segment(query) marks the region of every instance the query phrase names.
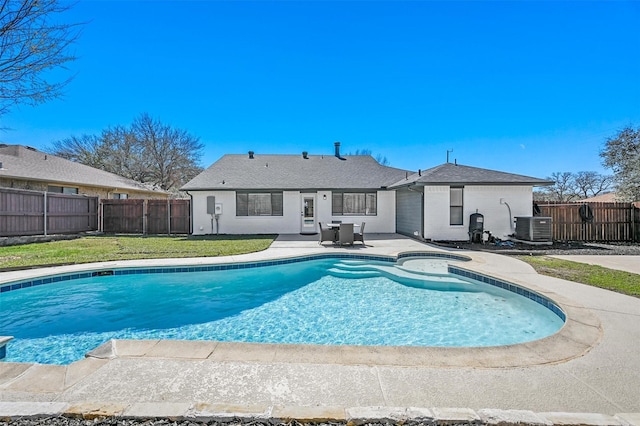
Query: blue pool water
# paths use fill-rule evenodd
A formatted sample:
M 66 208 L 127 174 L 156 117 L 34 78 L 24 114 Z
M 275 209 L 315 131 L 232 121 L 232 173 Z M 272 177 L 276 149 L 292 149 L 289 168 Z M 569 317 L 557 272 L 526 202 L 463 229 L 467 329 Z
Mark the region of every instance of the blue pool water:
M 273 266 L 236 270 L 98 276 L 65 281 L 0 293 L 0 335 L 16 336 L 8 345 L 6 361 L 67 364 L 80 359 L 89 351 L 111 339 L 175 339 L 347 345 L 485 346 L 513 344 L 534 340 L 553 334 L 562 327 L 563 321 L 558 315 L 539 303 L 510 291 L 456 275 L 428 275 L 412 273 L 387 262 L 367 262 L 338 259 L 323 259 Z

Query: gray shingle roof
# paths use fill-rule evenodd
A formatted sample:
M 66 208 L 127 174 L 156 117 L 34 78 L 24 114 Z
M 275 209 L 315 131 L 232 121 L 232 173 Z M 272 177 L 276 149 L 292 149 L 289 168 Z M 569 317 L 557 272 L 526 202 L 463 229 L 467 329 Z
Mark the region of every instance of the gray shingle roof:
M 405 177 L 408 171 L 380 165 L 374 158 L 368 155 L 346 155 L 340 159 L 333 155 L 309 155 L 306 159 L 301 155 L 256 155 L 251 160 L 248 155 L 226 154 L 208 168 L 181 188 L 183 190 L 216 190 L 257 189 L 301 190 L 338 189 L 374 189 L 384 187 Z
M 392 187 L 398 187 L 412 184 L 423 185 L 448 185 L 452 184 L 477 185 L 526 185 L 541 186 L 553 184 L 551 181 L 521 175 L 450 163 L 446 163 L 411 175 L 407 179 L 402 179 L 389 186 Z
M 0 144 L 0 161 L 2 165 L 0 172 L 0 177 L 39 181 L 54 184 L 70 184 L 112 189 L 136 191 L 148 193 L 167 194 L 163 191 L 152 190 L 140 183 L 124 177 L 48 154 L 19 145 L 10 145 Z

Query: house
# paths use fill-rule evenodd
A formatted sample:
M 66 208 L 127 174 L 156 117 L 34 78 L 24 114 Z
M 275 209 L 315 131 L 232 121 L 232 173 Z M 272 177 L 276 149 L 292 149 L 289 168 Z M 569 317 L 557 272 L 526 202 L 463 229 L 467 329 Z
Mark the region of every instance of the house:
M 31 147 L 16 145 L 0 144 L 0 187 L 72 194 L 79 194 L 91 196 L 97 196 L 104 199 L 125 198 L 169 198 L 167 192 L 150 188 L 138 182 L 98 169 L 41 152 Z
M 219 233 L 240 234 L 263 233 L 317 233 L 318 223 L 347 218 L 353 222 L 367 222 L 367 229 L 377 232 L 395 232 L 395 193 L 385 187 L 405 177 L 407 171 L 383 166 L 369 156 L 340 156 L 338 143 L 335 155 L 309 155 L 305 151 L 299 155 L 261 155 L 250 152 L 246 155 L 225 155 L 181 188 L 192 197 L 193 230 L 195 234 Z M 218 208 L 218 230 L 214 224 L 215 214 L 207 206 L 207 197 L 214 197 Z
M 603 203 L 612 203 L 619 202 L 616 197 L 616 193 L 614 192 L 608 192 L 610 193 L 606 193 L 591 197 L 580 200 L 578 202 L 582 203 L 586 202 L 588 203 L 592 202 Z
M 366 222 L 366 231 L 378 233 L 400 233 L 415 237 L 436 240 L 468 240 L 468 223 L 470 215 L 478 211 L 486 216 L 485 228 L 497 236 L 512 234 L 514 216 L 532 216 L 532 187 L 539 185 L 546 185 L 552 182 L 529 177 L 448 163 L 423 171 L 413 172 L 381 165 L 369 155 L 340 155 L 340 143 L 336 142 L 334 155 L 310 155 L 306 152 L 296 155 L 260 155 L 251 151 L 246 155 L 225 155 L 181 188 L 189 194 L 192 200 L 193 234 L 223 233 L 230 234 L 278 233 L 285 234 L 318 232 L 318 223 L 339 220 L 357 223 Z
M 419 235 L 430 240 L 447 240 L 460 241 L 469 239 L 469 220 L 472 214 L 479 213 L 483 215 L 483 228 L 496 237 L 503 238 L 515 232 L 515 217 L 524 216 L 533 216 L 533 186 L 553 185 L 551 181 L 515 174 L 462 165 L 455 163 L 446 163 L 424 171 L 419 171 L 390 186 L 396 193 L 397 216 L 396 221 L 398 233 L 409 235 Z
M 623 203 L 626 201 L 621 201 L 617 196 L 616 192 L 611 192 L 602 194 L 588 198 L 577 201 L 576 203 Z M 640 208 L 640 201 L 635 201 L 630 203 L 636 208 Z

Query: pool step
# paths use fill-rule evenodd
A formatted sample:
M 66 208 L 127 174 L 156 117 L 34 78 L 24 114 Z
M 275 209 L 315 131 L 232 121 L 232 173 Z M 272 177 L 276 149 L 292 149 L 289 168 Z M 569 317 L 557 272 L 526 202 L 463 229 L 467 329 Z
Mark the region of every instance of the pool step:
M 343 259 L 339 260 L 340 265 L 341 264 L 347 264 L 352 265 L 350 264 L 359 265 L 367 265 L 371 264 L 371 262 L 357 259 Z
M 331 275 L 340 278 L 367 278 L 378 277 L 382 275 L 379 271 L 371 270 L 349 270 L 337 268 L 331 268 L 326 271 Z
M 345 269 L 380 268 L 391 271 L 389 268 L 401 270 L 413 274 L 426 275 L 430 277 L 434 275 L 449 276 L 448 269 L 448 261 L 443 259 L 425 258 L 413 258 L 409 259 L 400 259 L 396 264 L 378 263 L 373 263 L 360 260 L 341 260 L 334 266 Z
M 434 274 L 423 271 L 415 272 L 411 269 L 407 269 L 391 264 L 388 265 L 363 262 L 339 262 L 327 271 L 332 275 L 341 278 L 368 278 L 382 276 L 401 282 L 403 284 L 415 287 L 439 290 L 479 291 L 477 284 L 472 283 L 447 274 Z

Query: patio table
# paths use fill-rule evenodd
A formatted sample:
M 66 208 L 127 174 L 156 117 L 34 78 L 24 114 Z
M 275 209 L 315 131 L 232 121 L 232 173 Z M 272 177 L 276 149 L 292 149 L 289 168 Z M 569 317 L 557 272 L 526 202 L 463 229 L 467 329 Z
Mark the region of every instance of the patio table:
M 327 227 L 334 230 L 334 243 L 340 240 L 340 227 L 341 223 L 327 223 Z M 359 227 L 360 227 L 360 224 L 355 224 L 356 223 L 353 224 L 354 228 Z M 342 223 L 346 223 L 348 222 L 344 222 Z

